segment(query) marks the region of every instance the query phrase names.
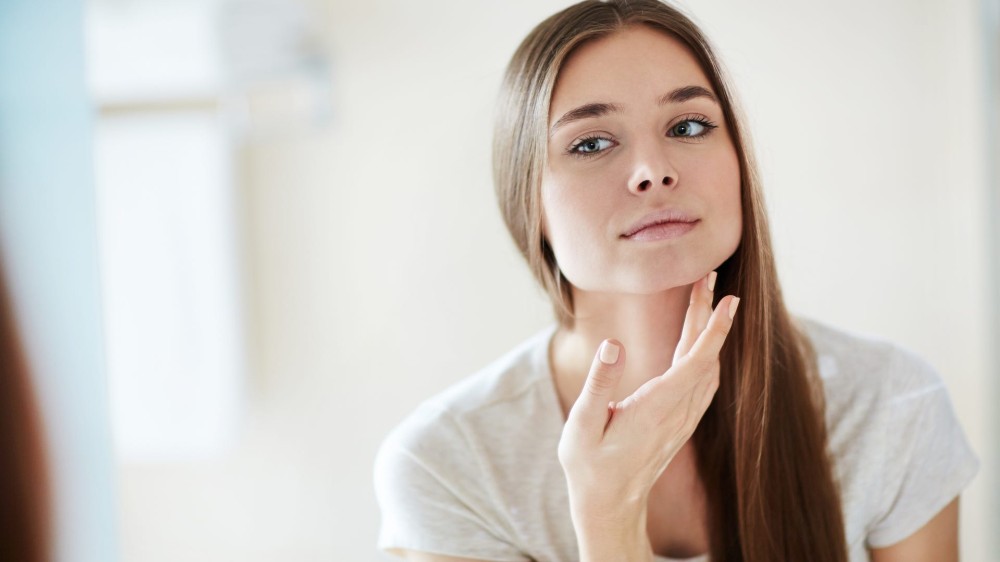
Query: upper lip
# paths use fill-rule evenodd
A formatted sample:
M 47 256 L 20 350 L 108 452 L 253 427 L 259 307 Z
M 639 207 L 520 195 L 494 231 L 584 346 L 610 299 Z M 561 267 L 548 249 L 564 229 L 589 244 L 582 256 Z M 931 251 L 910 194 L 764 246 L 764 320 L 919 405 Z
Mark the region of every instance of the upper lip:
M 689 223 L 697 221 L 698 219 L 687 213 L 678 209 L 665 209 L 648 214 L 638 221 L 626 232 L 621 236 L 630 237 L 644 228 L 658 224 L 670 222 L 680 222 Z

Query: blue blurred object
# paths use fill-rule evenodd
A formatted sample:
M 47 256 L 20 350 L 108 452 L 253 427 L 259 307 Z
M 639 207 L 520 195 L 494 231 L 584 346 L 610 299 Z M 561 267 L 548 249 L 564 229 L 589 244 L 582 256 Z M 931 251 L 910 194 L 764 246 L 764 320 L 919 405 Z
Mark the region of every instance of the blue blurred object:
M 45 420 L 53 478 L 55 554 L 59 561 L 113 562 L 119 558 L 116 537 L 114 471 L 103 348 L 91 145 L 92 109 L 88 99 L 84 72 L 83 5 L 76 0 L 1 0 L 0 5 L 0 257 L 4 260 L 15 308 Z

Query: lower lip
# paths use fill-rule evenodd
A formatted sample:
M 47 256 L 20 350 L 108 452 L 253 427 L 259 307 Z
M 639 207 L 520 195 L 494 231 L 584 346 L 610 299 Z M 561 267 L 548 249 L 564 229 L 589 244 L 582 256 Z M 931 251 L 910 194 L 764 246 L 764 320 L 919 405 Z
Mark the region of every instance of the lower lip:
M 626 238 L 630 240 L 647 241 L 652 241 L 676 238 L 681 236 L 692 230 L 699 221 L 689 222 L 671 222 L 654 225 L 641 230 Z

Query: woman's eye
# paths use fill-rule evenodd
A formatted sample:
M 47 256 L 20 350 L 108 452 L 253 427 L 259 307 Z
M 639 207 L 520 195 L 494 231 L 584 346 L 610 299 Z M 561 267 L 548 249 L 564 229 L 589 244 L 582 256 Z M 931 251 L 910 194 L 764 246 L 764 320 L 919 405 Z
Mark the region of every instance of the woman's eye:
M 570 153 L 576 156 L 590 156 L 601 152 L 611 145 L 613 141 L 609 139 L 601 137 L 589 137 L 581 140 L 570 148 Z
M 675 136 L 691 138 L 698 138 L 703 137 L 713 130 L 717 126 L 706 119 L 691 119 L 686 119 L 674 126 L 671 131 L 678 133 L 670 136 Z

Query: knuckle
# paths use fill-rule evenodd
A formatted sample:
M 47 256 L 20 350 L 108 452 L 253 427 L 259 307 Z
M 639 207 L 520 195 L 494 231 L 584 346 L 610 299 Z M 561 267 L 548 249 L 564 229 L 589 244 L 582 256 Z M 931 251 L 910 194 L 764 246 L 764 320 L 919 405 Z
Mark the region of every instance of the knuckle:
M 557 450 L 557 457 L 561 465 L 566 466 L 573 464 L 578 454 L 576 447 L 565 440 L 559 442 Z
M 717 360 L 715 357 L 703 355 L 697 355 L 692 359 L 693 366 L 700 372 L 710 371 Z
M 676 366 L 681 369 L 690 369 L 692 368 L 697 369 L 700 361 L 700 357 L 696 349 L 694 349 L 679 360 Z
M 714 394 L 718 389 L 720 385 L 720 378 L 718 374 L 716 374 L 710 378 L 709 383 L 709 392 Z
M 560 444 L 557 449 L 557 457 L 560 463 L 565 465 L 570 456 L 570 451 L 564 445 Z
M 602 370 L 598 370 L 590 375 L 586 386 L 588 391 L 595 395 L 603 395 L 606 391 L 611 390 L 614 386 L 614 379 L 609 372 Z
M 702 374 L 717 372 L 721 369 L 721 362 L 720 357 L 709 350 L 702 349 L 697 353 L 693 353 L 684 360 L 688 363 L 688 368 L 692 369 L 696 372 Z
M 731 330 L 732 326 L 732 322 L 728 320 L 728 315 L 727 320 L 718 322 L 716 328 L 717 332 L 720 333 L 723 338 L 727 337 Z

